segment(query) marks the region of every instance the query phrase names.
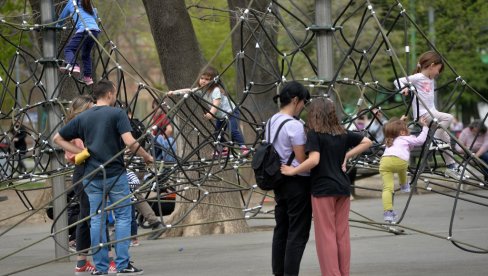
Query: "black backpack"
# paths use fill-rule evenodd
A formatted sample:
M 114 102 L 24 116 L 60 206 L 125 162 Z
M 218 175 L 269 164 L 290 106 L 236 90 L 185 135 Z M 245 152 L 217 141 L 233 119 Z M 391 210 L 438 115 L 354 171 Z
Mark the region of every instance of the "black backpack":
M 286 119 L 281 123 L 276 132 L 274 136 L 274 139 L 269 142 L 263 142 L 257 149 L 253 157 L 252 163 L 252 167 L 254 171 L 256 182 L 259 188 L 266 191 L 272 190 L 276 188 L 280 185 L 283 180 L 283 176 L 280 171 L 281 163 L 279 154 L 276 151 L 273 145 L 273 143 L 277 138 L 281 129 L 285 123 L 293 119 Z M 268 135 L 268 139 L 270 139 L 270 131 L 271 119 L 267 122 Z M 287 165 L 290 165 L 294 157 L 294 153 L 293 151 L 288 160 Z
M 144 125 L 139 119 L 135 118 L 130 118 L 129 121 L 132 129 L 131 133 L 133 137 L 137 140 L 138 139 L 143 135 L 145 131 L 145 127 Z M 139 143 L 144 149 L 146 142 L 146 140 L 148 139 L 141 139 L 139 142 Z

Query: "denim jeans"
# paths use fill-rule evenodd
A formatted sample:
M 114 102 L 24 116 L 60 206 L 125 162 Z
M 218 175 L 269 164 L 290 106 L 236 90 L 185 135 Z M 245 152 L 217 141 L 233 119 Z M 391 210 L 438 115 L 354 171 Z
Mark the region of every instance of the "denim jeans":
M 175 142 L 173 137 L 167 137 L 167 139 L 162 135 L 158 135 L 156 139 L 156 142 L 155 147 L 157 147 L 156 154 L 156 160 L 168 162 L 176 162 L 175 154 L 176 152 L 176 142 Z
M 79 32 L 74 34 L 65 48 L 65 59 L 66 63 L 73 65 L 77 64 L 76 61 L 76 54 L 81 43 L 82 43 L 80 51 L 81 51 L 81 55 L 83 66 L 83 76 L 92 77 L 92 68 L 91 51 L 93 47 L 95 42 L 89 34 L 87 30 L 83 32 Z M 94 37 L 97 37 L 99 33 L 98 31 L 91 31 Z
M 222 127 L 223 127 L 224 132 L 227 128 L 227 124 L 229 124 L 230 125 L 231 133 L 231 140 L 235 142 L 240 146 L 244 145 L 244 139 L 239 127 L 239 123 L 240 113 L 237 107 L 229 117 L 229 121 L 226 125 L 226 120 L 224 119 L 217 119 L 215 128 L 216 132 L 216 138 L 220 132 Z
M 131 236 L 133 236 L 137 235 L 138 226 L 137 222 L 136 213 L 136 209 L 134 203 L 131 207 L 131 232 L 130 230 Z
M 104 179 L 88 179 L 84 180 L 85 190 L 89 198 L 90 206 L 90 214 L 96 214 L 91 219 L 91 225 L 90 230 L 92 247 L 107 242 L 106 227 L 106 214 L 104 214 L 102 219 L 102 213 L 98 213 L 98 210 L 104 208 L 101 203 L 104 196 L 108 196 L 108 199 L 112 202 L 116 202 L 126 197 L 114 211 L 116 221 L 115 228 L 115 236 L 116 240 L 121 240 L 130 236 L 131 226 L 131 209 L 130 202 L 128 181 L 125 171 L 122 175 Z M 115 249 L 116 257 L 115 261 L 118 271 L 127 267 L 130 257 L 128 250 L 129 250 L 130 239 L 115 243 Z M 93 259 L 97 270 L 103 272 L 108 272 L 109 265 L 108 246 L 94 249 Z

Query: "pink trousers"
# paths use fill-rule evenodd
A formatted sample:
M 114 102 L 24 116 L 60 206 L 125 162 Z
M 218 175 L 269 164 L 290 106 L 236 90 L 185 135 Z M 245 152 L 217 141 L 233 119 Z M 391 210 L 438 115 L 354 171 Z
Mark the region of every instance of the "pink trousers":
M 313 219 L 314 223 L 316 245 L 316 249 L 319 261 L 322 276 L 349 276 L 351 251 L 350 246 L 349 218 L 350 202 L 350 196 L 336 196 L 316 197 L 312 196 Z

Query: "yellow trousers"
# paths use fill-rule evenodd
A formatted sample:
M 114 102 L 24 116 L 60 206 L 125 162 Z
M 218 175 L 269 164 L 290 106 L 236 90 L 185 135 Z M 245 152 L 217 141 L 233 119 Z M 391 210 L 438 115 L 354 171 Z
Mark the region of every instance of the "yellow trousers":
M 407 184 L 407 173 L 408 165 L 407 161 L 401 159 L 395 156 L 385 156 L 381 158 L 380 163 L 379 171 L 383 181 L 383 187 L 382 196 L 383 206 L 384 210 L 393 210 L 394 179 L 394 174 L 397 173 L 399 178 L 400 185 L 404 185 Z

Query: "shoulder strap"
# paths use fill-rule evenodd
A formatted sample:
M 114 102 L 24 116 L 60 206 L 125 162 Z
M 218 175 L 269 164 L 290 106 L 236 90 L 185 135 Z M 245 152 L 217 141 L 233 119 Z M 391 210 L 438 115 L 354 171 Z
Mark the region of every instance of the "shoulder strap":
M 280 124 L 274 136 L 273 140 L 268 141 L 272 144 L 275 140 L 276 140 L 278 136 L 280 131 L 286 122 L 293 120 L 291 119 L 286 119 Z M 271 118 L 268 122 L 268 127 L 267 125 L 268 131 L 268 139 L 270 139 L 271 131 L 270 133 Z
M 295 156 L 295 154 L 293 150 L 292 151 L 292 152 L 286 164 L 288 166 L 290 166 Z
M 280 131 L 285 124 L 286 123 L 289 121 L 293 120 L 291 119 L 286 119 L 280 124 L 276 132 L 272 141 L 270 141 L 271 144 L 276 140 Z M 286 164 L 289 166 L 292 162 L 295 156 L 295 154 L 292 149 L 292 152 Z M 271 117 L 270 119 L 267 124 L 268 124 L 267 129 L 268 127 L 268 138 L 270 138 L 270 134 Z

